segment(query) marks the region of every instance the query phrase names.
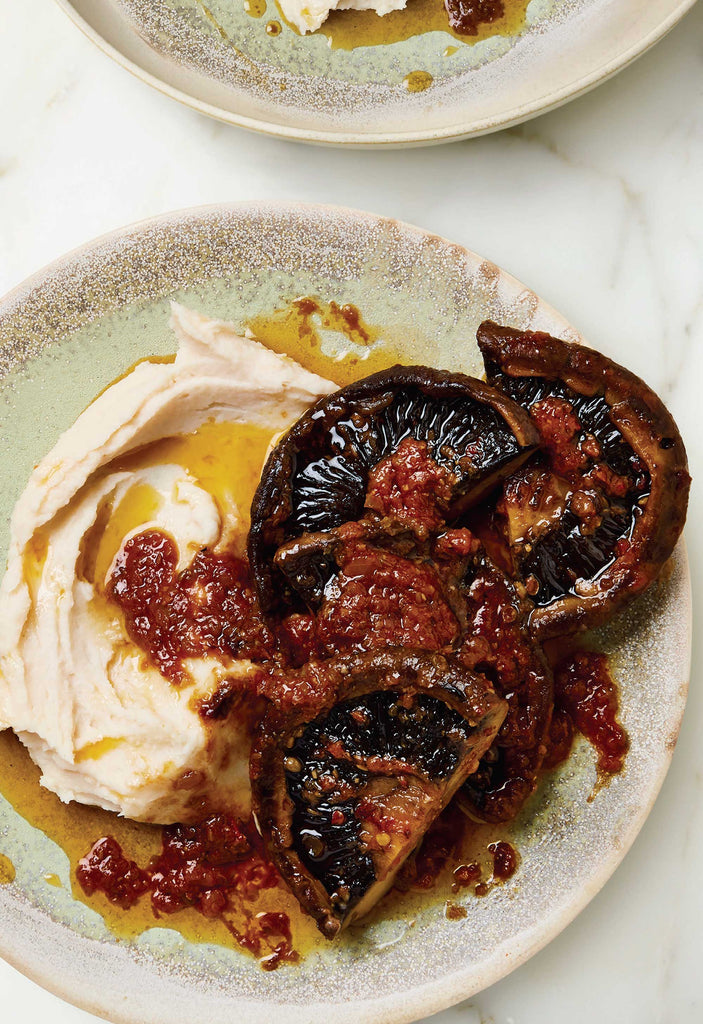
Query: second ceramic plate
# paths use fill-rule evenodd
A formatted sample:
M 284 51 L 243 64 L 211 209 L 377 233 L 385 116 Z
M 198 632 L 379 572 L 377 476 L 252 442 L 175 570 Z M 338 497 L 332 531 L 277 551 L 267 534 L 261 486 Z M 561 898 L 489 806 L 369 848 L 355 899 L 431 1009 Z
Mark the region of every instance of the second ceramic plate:
M 408 0 L 407 9 L 379 19 L 374 13 L 339 12 L 317 33 L 302 37 L 285 24 L 275 0 L 99 0 L 57 0 L 66 11 L 106 52 L 152 85 L 207 114 L 244 127 L 293 139 L 355 145 L 405 145 L 446 141 L 480 134 L 522 121 L 577 96 L 621 69 L 661 38 L 693 4 L 694 0 L 523 0 L 503 0 L 505 15 L 494 25 L 495 35 L 481 27 L 476 38 L 450 35 L 442 0 Z

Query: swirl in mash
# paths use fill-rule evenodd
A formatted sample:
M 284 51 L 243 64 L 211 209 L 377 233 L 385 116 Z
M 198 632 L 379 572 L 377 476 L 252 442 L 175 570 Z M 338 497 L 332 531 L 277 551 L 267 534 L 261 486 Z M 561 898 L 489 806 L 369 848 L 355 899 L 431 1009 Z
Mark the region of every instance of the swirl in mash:
M 12 727 L 42 770 L 42 783 L 62 799 L 98 805 L 136 820 L 165 823 L 198 819 L 205 807 L 246 816 L 249 811 L 249 723 L 242 705 L 221 722 L 204 723 L 197 705 L 215 692 L 223 679 L 245 678 L 252 670 L 251 662 L 219 654 L 187 659 L 185 681 L 174 687 L 130 640 L 119 610 L 105 597 L 105 585 L 117 555 L 131 536 L 153 528 L 169 535 L 176 544 L 181 571 L 200 549 L 244 551 L 249 508 L 236 508 L 237 465 L 218 477 L 220 447 L 230 441 L 243 460 L 262 459 L 269 440 L 294 422 L 319 397 L 334 390 L 335 385 L 234 331 L 233 327 L 174 305 L 171 322 L 179 344 L 173 363 L 142 362 L 91 404 L 35 469 L 13 512 L 8 568 L 0 589 L 0 728 Z M 235 434 L 245 431 L 237 450 Z

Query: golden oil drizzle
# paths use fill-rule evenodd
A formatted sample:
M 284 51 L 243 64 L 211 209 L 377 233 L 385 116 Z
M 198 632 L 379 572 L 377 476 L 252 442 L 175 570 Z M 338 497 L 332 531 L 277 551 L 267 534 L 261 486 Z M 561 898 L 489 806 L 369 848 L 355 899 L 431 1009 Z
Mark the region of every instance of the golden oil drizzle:
M 212 943 L 240 949 L 228 928 L 221 920 L 207 920 L 192 909 L 160 917 L 153 912 L 148 895 L 127 911 L 115 906 L 101 892 L 88 897 L 74 877 L 77 864 L 96 840 L 108 834 L 116 838 L 127 857 L 144 867 L 161 849 L 161 828 L 129 820 L 102 809 L 74 803 L 65 804 L 39 784 L 40 773 L 22 744 L 10 730 L 0 733 L 0 761 L 3 765 L 0 791 L 27 822 L 42 831 L 67 854 L 70 864 L 70 888 L 74 897 L 100 914 L 108 928 L 119 938 L 131 939 L 154 927 L 174 929 L 192 943 Z M 269 315 L 254 318 L 247 323 L 257 338 L 274 351 L 290 356 L 310 370 L 344 385 L 402 360 L 401 350 L 379 327 L 368 324 L 356 307 L 304 297 Z M 249 509 L 272 438 L 271 432 L 248 424 L 208 422 L 192 434 L 164 439 L 135 452 L 112 468 L 126 469 L 173 463 L 183 466 L 224 508 L 235 501 L 243 520 L 243 537 L 248 529 Z M 254 900 L 234 908 L 230 923 L 242 932 L 253 915 L 262 911 L 287 913 L 291 922 L 294 949 L 303 955 L 326 946 L 310 917 L 301 913 L 297 902 L 282 884 L 278 889 L 262 891 Z M 363 923 L 351 930 L 350 939 L 369 923 L 385 920 L 409 921 L 415 913 L 446 898 L 451 876 L 451 864 L 431 891 L 387 894 Z M 107 562 L 118 534 L 129 531 L 153 514 L 154 495 L 134 487 L 118 510 L 114 533 L 105 541 L 106 549 L 94 557 L 93 566 Z M 41 536 L 32 552 L 31 578 L 40 577 L 47 549 Z M 141 362 L 173 362 L 175 355 L 141 360 L 117 379 L 122 379 Z M 4 868 L 14 876 L 12 863 L 0 857 L 0 882 Z M 487 842 L 472 836 L 467 856 L 476 857 L 475 844 Z M 58 875 L 43 875 L 48 885 L 62 886 Z M 329 344 L 335 333 L 341 338 L 338 351 Z M 98 756 L 102 751 L 85 749 L 82 757 Z
M 280 22 L 273 20 L 266 23 L 266 33 L 271 36 L 278 36 L 282 30 Z
M 391 44 L 433 31 L 448 33 L 462 44 L 471 45 L 494 36 L 514 36 L 524 28 L 528 0 L 504 0 L 504 14 L 499 19 L 479 25 L 476 36 L 459 35 L 450 28 L 443 0 L 408 0 L 407 8 L 380 17 L 373 11 L 333 11 L 318 31 L 326 36 L 332 49 L 352 50 L 359 47 Z
M 215 500 L 223 517 L 235 507 L 239 512 L 238 553 L 243 553 L 249 526 L 250 508 L 266 457 L 275 435 L 271 430 L 248 423 L 208 421 L 191 434 L 164 438 L 135 452 L 110 468 L 127 471 L 168 464 L 176 464 L 186 470 Z M 123 526 L 130 526 L 132 510 L 128 508 L 124 517 L 120 516 Z M 140 521 L 147 522 L 150 515 Z
M 119 842 L 126 856 L 143 867 L 161 848 L 161 828 L 134 822 L 107 811 L 74 803 L 64 804 L 53 794 L 39 785 L 39 771 L 18 739 L 10 730 L 0 733 L 0 761 L 3 765 L 2 792 L 18 813 L 32 826 L 39 829 L 64 850 L 70 862 L 70 880 L 73 897 L 98 912 L 115 936 L 129 940 L 154 927 L 176 929 L 189 941 L 196 943 L 213 943 L 232 948 L 240 948 L 224 923 L 219 920 L 208 920 L 193 910 L 187 909 L 172 915 L 156 916 L 147 893 L 132 909 L 124 910 L 115 906 L 101 892 L 88 897 L 76 880 L 75 873 L 78 862 L 88 851 L 93 842 L 105 835 L 111 835 Z M 229 923 L 243 932 L 250 918 L 261 910 L 287 913 L 291 922 L 294 948 L 301 954 L 325 944 L 311 918 L 301 914 L 296 900 L 282 885 L 278 888 L 263 891 L 253 900 L 234 908 Z M 14 879 L 14 869 L 8 859 L 0 856 L 0 884 Z M 43 875 L 49 885 L 60 886 L 61 882 L 57 875 Z
M 254 18 L 261 18 L 267 10 L 267 5 L 266 0 L 245 0 L 243 5 L 245 13 Z
M 365 322 L 358 309 L 350 304 L 340 305 L 333 301 L 324 303 L 310 297 L 302 297 L 295 300 L 288 306 L 269 315 L 254 317 L 247 324 L 257 338 L 274 351 L 290 356 L 307 369 L 330 379 L 341 386 L 401 361 L 400 351 L 392 341 L 384 337 L 382 329 Z M 332 340 L 326 348 L 322 332 L 331 332 Z M 334 333 L 339 336 L 339 346 L 334 347 Z
M 425 71 L 413 71 L 406 75 L 403 80 L 403 84 L 407 90 L 412 93 L 418 93 L 426 90 L 432 85 L 433 81 L 432 75 Z
M 11 860 L 4 854 L 0 853 L 0 885 L 4 885 L 12 883 L 15 880 L 16 874 L 15 868 Z
M 61 880 L 58 875 L 52 873 L 48 873 L 43 876 L 45 881 L 51 886 L 57 888 L 61 888 L 62 884 Z
M 445 48 L 442 55 L 445 57 L 449 57 L 455 54 L 458 50 L 457 46 L 450 45 Z
M 128 534 L 156 517 L 162 502 L 159 493 L 147 483 L 139 483 L 131 486 L 117 507 L 111 513 L 99 535 L 95 551 L 83 550 L 83 576 L 101 591 L 113 561 Z M 102 518 L 99 514 L 97 522 L 99 526 Z

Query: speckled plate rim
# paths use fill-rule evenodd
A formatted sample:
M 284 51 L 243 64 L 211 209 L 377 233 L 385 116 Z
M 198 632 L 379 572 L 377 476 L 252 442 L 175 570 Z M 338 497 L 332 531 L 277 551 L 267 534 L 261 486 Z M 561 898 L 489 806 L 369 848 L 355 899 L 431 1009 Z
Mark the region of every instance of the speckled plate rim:
M 56 0 L 57 4 L 90 40 L 101 50 L 133 75 L 163 94 L 196 111 L 222 122 L 269 136 L 314 144 L 356 148 L 398 148 L 437 144 L 468 139 L 508 128 L 553 110 L 581 96 L 618 73 L 645 53 L 667 34 L 695 4 L 697 0 L 681 0 L 659 25 L 605 64 L 597 67 L 590 73 L 532 102 L 508 110 L 499 118 L 480 119 L 435 131 L 415 131 L 368 133 L 350 133 L 297 128 L 293 126 L 280 125 L 234 113 L 200 100 L 169 84 L 143 68 L 102 37 L 76 10 L 71 0 Z
M 677 690 L 675 709 L 667 723 L 670 729 L 667 753 L 651 776 L 647 797 L 598 870 L 593 872 L 586 886 L 566 905 L 555 909 L 532 928 L 524 930 L 483 962 L 480 984 L 469 979 L 470 967 L 430 981 L 405 993 L 397 992 L 382 998 L 335 1004 L 335 1024 L 407 1024 L 448 1008 L 499 981 L 540 951 L 580 914 L 617 870 L 637 837 L 656 800 L 671 763 L 686 704 L 690 674 L 692 638 L 692 608 L 690 574 L 685 541 L 682 536 L 670 562 L 678 581 L 679 617 L 685 637 L 685 652 L 681 658 L 682 680 Z M 281 202 L 246 202 L 189 208 L 145 219 L 99 236 L 44 266 L 0 298 L 0 327 L 4 313 L 21 305 L 31 293 L 86 257 L 104 257 L 108 246 L 127 236 L 137 236 L 144 230 L 222 213 L 230 215 L 248 211 L 299 214 L 309 210 L 332 217 L 392 225 L 402 234 L 407 232 L 480 261 L 481 256 L 443 237 L 398 220 L 338 206 Z M 27 959 L 18 958 L 0 931 L 0 957 L 33 982 L 75 1006 L 117 1024 L 144 1024 L 144 1016 L 114 1005 L 108 1007 L 76 992 L 56 970 L 39 970 Z M 237 999 L 232 1004 L 240 1020 L 246 1024 L 259 1018 L 266 1008 L 276 1006 L 283 1024 L 308 1024 L 320 1012 L 329 1012 L 330 1003 L 299 1005 Z M 149 1015 L 149 1024 L 173 1024 L 171 1007 L 164 1007 L 163 1014 Z M 528 290 L 517 278 L 500 268 L 501 277 L 520 290 Z M 540 298 L 541 309 L 561 320 L 566 319 Z

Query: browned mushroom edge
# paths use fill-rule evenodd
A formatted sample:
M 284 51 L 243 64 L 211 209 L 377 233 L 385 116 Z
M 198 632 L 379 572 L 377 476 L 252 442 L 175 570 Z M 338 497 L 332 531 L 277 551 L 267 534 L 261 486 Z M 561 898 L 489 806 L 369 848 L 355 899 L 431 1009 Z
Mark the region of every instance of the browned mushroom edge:
M 685 449 L 675 422 L 659 398 L 640 378 L 599 352 L 537 332 L 523 332 L 485 321 L 476 333 L 490 383 L 520 403 L 520 379 L 543 378 L 548 396 L 548 382 L 558 382 L 579 396 L 603 396 L 612 424 L 646 467 L 650 480 L 648 494 L 640 504 L 641 512 L 634 517 L 626 551 L 616 556 L 591 579 L 579 581 L 578 593 L 567 594 L 532 612 L 529 624 L 534 635 L 541 639 L 582 631 L 604 623 L 619 609 L 625 606 L 649 586 L 673 551 L 685 521 L 690 482 Z
M 362 916 L 389 889 L 400 866 L 421 840 L 427 827 L 453 796 L 491 744 L 505 716 L 507 704 L 495 695 L 489 683 L 452 659 L 425 652 L 391 649 L 370 654 L 345 656 L 322 663 L 328 686 L 313 712 L 304 678 L 308 665 L 297 672 L 303 694 L 299 709 L 273 707 L 261 725 L 252 753 L 251 764 L 254 816 L 272 857 L 284 880 L 327 938 L 332 938 L 355 917 Z M 300 773 L 306 767 L 292 756 L 307 742 L 310 730 L 322 730 L 336 709 L 343 714 L 358 699 L 375 699 L 380 695 L 395 696 L 412 708 L 414 701 L 439 701 L 453 718 L 454 728 L 440 737 L 441 743 L 453 744 L 447 781 L 430 778 L 420 762 L 423 755 L 416 750 L 417 764 L 404 763 L 402 758 L 369 757 L 356 778 L 360 799 L 371 784 L 381 779 L 392 779 L 405 778 L 431 796 L 431 816 L 422 820 L 393 853 L 393 862 L 384 864 L 384 850 L 367 851 L 359 841 L 360 822 L 350 842 L 358 844 L 350 851 L 358 892 L 351 898 L 330 892 L 301 857 L 302 837 L 292 828 L 296 806 L 286 772 Z M 350 742 L 334 764 L 341 767 L 354 757 Z M 407 733 L 410 745 L 423 742 L 422 728 Z M 432 742 L 432 758 L 442 754 L 442 746 Z M 328 821 L 319 824 L 319 829 L 333 835 Z M 423 712 L 429 729 L 434 718 Z M 339 783 L 348 795 L 350 781 Z M 350 804 L 340 803 L 349 817 Z M 462 739 L 460 734 L 463 722 L 468 728 Z
M 297 600 L 286 580 L 273 564 L 275 552 L 284 544 L 305 533 L 316 533 L 362 518 L 369 472 L 382 458 L 393 453 L 404 437 L 411 436 L 428 442 L 435 461 L 453 466 L 459 478 L 455 499 L 457 510 L 478 501 L 535 450 L 539 437 L 528 415 L 507 397 L 484 382 L 460 374 L 419 366 L 397 366 L 366 378 L 324 398 L 309 410 L 277 445 L 266 464 L 252 504 L 248 554 L 261 606 L 266 613 Z M 485 465 L 474 468 L 465 450 L 457 450 L 456 442 L 468 434 L 478 447 L 485 446 Z

